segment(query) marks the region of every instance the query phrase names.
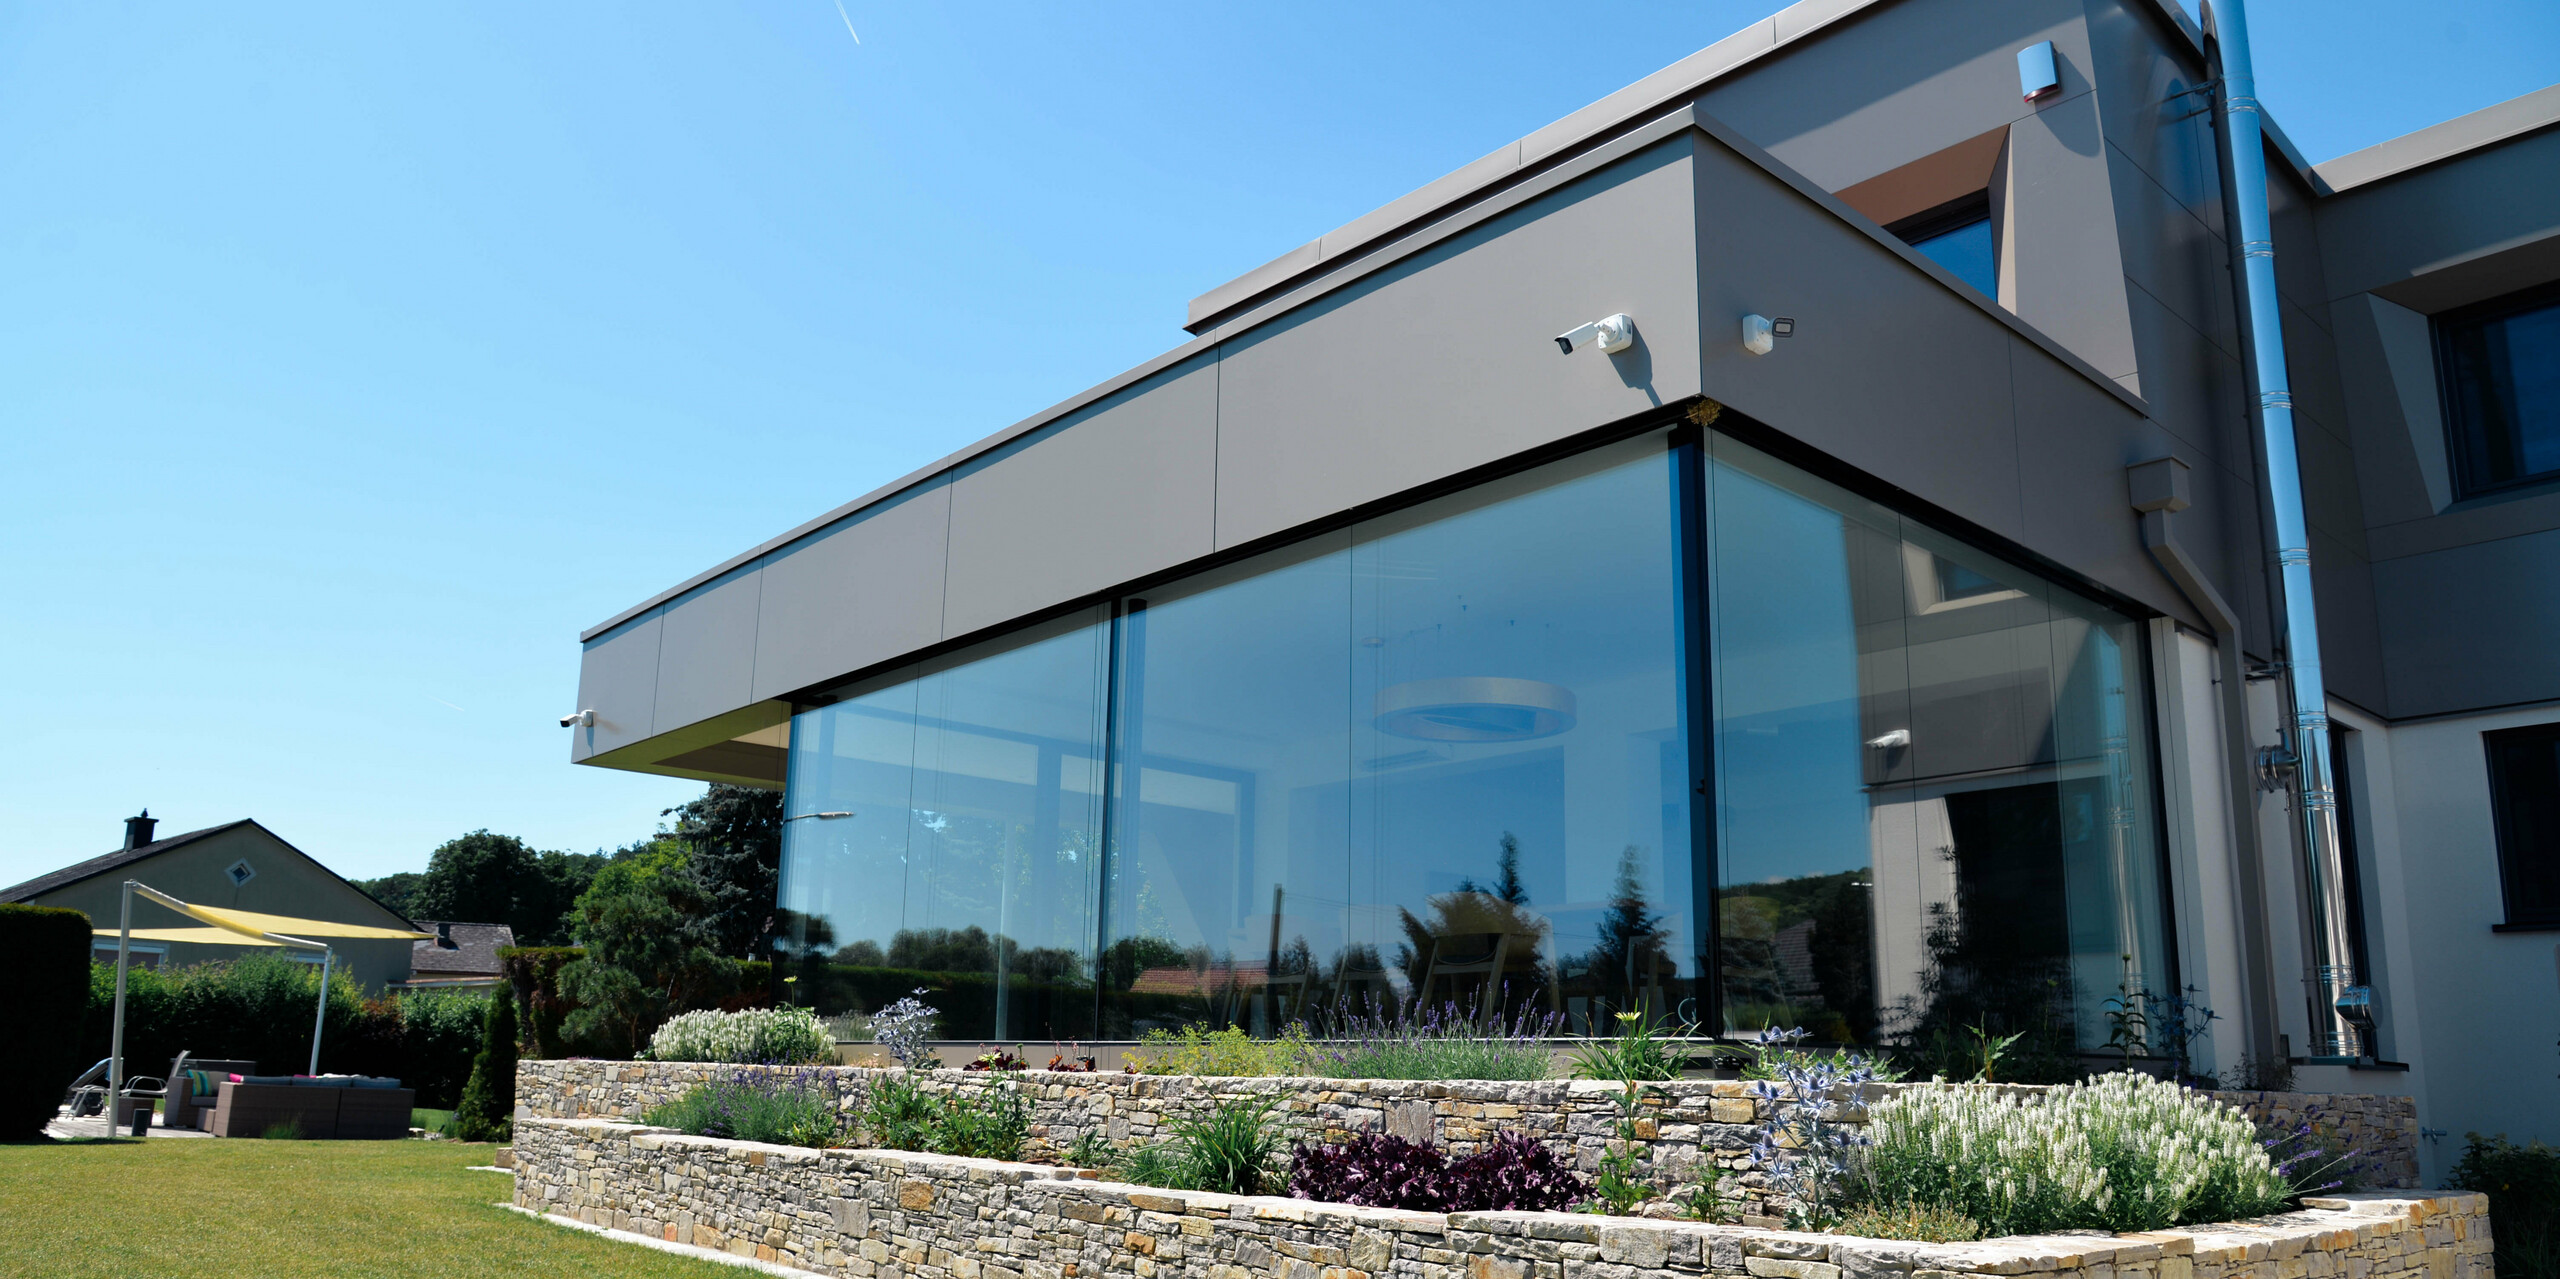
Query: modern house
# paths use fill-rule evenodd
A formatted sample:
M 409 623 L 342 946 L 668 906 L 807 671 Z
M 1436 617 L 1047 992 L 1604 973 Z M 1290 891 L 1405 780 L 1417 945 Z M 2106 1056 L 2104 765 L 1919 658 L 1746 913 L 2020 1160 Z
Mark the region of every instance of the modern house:
M 2560 644 L 2560 86 L 2315 166 L 2264 117 L 2240 52 L 2163 0 L 1806 0 L 1192 300 L 1184 345 L 643 600 L 584 635 L 575 762 L 785 789 L 784 971 L 823 1013 L 858 1011 L 926 985 L 957 1040 L 1108 1039 L 1204 1018 L 1264 1031 L 1344 1001 L 1418 996 L 1593 1029 L 1642 1007 L 1738 1035 L 1773 1022 L 1856 1044 L 1990 1027 L 2046 1051 L 2136 1054 L 2321 1091 L 2414 1094 L 2433 1184 L 2469 1129 L 2560 1138 Z
M 127 820 L 124 846 L 0 891 L 0 901 L 72 909 L 87 913 L 95 928 L 113 930 L 120 925 L 124 882 L 131 878 L 192 904 L 385 929 L 410 930 L 410 923 L 256 821 L 245 819 L 156 839 L 156 820 L 146 812 Z M 409 979 L 412 970 L 409 939 L 332 938 L 337 964 L 373 993 Z M 132 943 L 132 962 L 145 967 L 176 967 L 241 957 L 241 945 L 145 939 Z M 135 930 L 219 934 L 178 913 L 137 895 L 131 924 Z M 117 937 L 96 937 L 93 955 L 111 964 L 116 957 Z M 278 953 L 318 965 L 320 955 L 287 949 Z

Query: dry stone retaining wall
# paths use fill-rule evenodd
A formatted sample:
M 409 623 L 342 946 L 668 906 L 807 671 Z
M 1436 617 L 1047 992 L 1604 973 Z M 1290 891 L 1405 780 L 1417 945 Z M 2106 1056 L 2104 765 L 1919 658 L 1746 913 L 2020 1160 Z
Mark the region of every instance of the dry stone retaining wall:
M 1468 1153 L 1498 1132 L 1516 1132 L 1573 1150 L 1580 1168 L 1592 1171 L 1615 1132 L 1617 1085 L 1587 1081 L 1431 1081 L 1208 1077 L 1034 1071 L 1014 1076 L 1033 1099 L 1033 1153 L 1055 1155 L 1089 1132 L 1120 1148 L 1162 1139 L 1164 1121 L 1237 1097 L 1270 1097 L 1275 1119 L 1294 1140 L 1326 1140 L 1378 1130 Z M 1747 1196 L 1760 1188 L 1748 1152 L 1765 1115 L 1738 1080 L 1681 1080 L 1664 1083 L 1639 1126 L 1653 1177 L 1666 1188 L 1692 1181 L 1704 1159 L 1736 1175 Z M 518 1118 L 610 1118 L 634 1122 L 703 1081 L 731 1076 L 743 1069 L 729 1064 L 532 1060 L 518 1063 Z M 2291 1127 L 2314 1118 L 2362 1153 L 2370 1185 L 2418 1186 L 2417 1125 L 2413 1098 L 2347 1094 L 2217 1093 L 2217 1097 L 2263 1120 Z M 870 1079 L 895 1072 L 858 1067 L 766 1068 L 836 1088 L 851 1109 Z M 1000 1075 L 947 1069 L 923 1072 L 924 1087 L 935 1092 L 975 1092 L 999 1085 Z
M 1062 1168 L 872 1150 L 818 1150 L 720 1140 L 604 1120 L 520 1119 L 516 1203 L 528 1209 L 847 1279 L 1706 1279 L 2491 1279 L 2491 1247 L 2484 1195 L 2369 1193 L 2311 1200 L 2305 1210 L 2246 1222 L 2119 1236 L 2092 1233 L 1933 1245 L 1683 1222 L 1550 1213 L 1429 1214 L 1147 1188 L 1088 1180 Z

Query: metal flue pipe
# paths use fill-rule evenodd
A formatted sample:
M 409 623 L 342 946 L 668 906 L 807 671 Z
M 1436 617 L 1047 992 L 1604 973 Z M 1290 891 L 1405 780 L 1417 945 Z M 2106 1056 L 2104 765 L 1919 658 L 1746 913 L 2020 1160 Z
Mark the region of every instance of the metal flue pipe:
M 2206 10 L 2219 70 L 2220 157 L 2233 242 L 2238 252 L 2237 306 L 2253 378 L 2281 587 L 2286 681 L 2290 705 L 2289 762 L 2280 756 L 2269 760 L 2290 769 L 2307 912 L 2310 1057 L 2371 1057 L 2371 997 L 2351 956 L 2342 848 L 2305 512 L 2275 270 L 2261 108 L 2256 96 L 2244 0 L 2217 0 Z

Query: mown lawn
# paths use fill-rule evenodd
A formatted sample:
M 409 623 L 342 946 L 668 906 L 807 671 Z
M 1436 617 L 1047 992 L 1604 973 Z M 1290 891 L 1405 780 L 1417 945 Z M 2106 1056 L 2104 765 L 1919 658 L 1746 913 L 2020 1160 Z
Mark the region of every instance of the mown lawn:
M 0 1275 L 79 1279 L 409 1279 L 428 1273 L 474 1279 L 514 1276 L 613 1279 L 736 1279 L 751 1272 L 610 1241 L 493 1207 L 513 1195 L 509 1176 L 466 1169 L 490 1162 L 491 1146 L 421 1141 L 156 1140 L 0 1145 Z

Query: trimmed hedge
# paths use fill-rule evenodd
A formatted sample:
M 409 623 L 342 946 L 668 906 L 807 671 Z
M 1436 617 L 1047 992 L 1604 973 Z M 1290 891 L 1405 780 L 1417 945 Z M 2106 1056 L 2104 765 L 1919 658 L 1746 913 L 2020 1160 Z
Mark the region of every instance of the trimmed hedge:
M 274 954 L 259 953 L 175 970 L 129 969 L 126 1004 L 125 1056 L 128 1075 L 158 1076 L 181 1049 L 198 1058 L 250 1060 L 266 1073 L 300 1073 L 309 1067 L 319 970 Z M 322 1038 L 321 1071 L 398 1077 L 417 1092 L 418 1106 L 452 1107 L 478 1049 L 487 997 L 475 991 L 421 991 L 368 1000 L 354 979 L 342 971 L 332 975 Z M 115 975 L 112 962 L 89 965 L 88 1005 L 79 1040 L 81 1066 L 107 1055 L 112 1023 Z
M 41 1138 L 72 1078 L 95 1057 L 81 1058 L 77 1033 L 88 994 L 91 923 L 87 914 L 74 910 L 0 903 L 0 973 L 6 973 L 18 1011 L 12 1020 L 16 1043 L 0 1057 L 0 1140 L 33 1140 Z

